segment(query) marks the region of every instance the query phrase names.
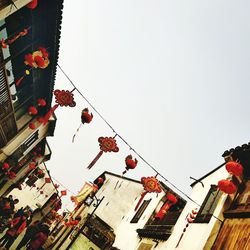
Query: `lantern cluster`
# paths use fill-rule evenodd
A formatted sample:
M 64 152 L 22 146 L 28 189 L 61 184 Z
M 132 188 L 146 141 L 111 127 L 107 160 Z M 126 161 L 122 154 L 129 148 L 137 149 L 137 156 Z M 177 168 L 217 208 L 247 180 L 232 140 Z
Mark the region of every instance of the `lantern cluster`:
M 184 235 L 184 234 L 191 223 L 193 223 L 196 217 L 198 212 L 197 213 L 197 208 L 196 208 L 192 210 L 191 213 L 188 214 L 187 219 L 186 217 L 187 222 L 180 237 L 178 242 L 175 248 L 177 248 L 179 245 Z
M 37 105 L 35 106 L 33 105 L 28 108 L 28 114 L 32 116 L 35 116 L 39 114 L 39 108 L 41 107 L 45 107 L 46 105 L 46 100 L 42 98 L 39 98 L 37 101 Z M 33 130 L 37 128 L 36 127 L 35 123 L 31 122 L 29 124 L 29 128 Z M 41 123 L 43 122 L 43 118 L 42 117 L 38 117 L 37 120 L 40 124 Z
M 234 161 L 230 161 L 228 162 L 227 162 L 225 167 L 229 174 L 230 174 L 236 178 L 239 182 L 240 184 L 241 180 L 242 179 L 240 179 L 243 173 L 243 166 L 239 163 Z M 237 190 L 237 186 L 232 180 L 228 180 L 224 179 L 218 182 L 218 189 L 222 191 L 227 194 L 232 194 L 236 192 Z
M 27 54 L 25 55 L 25 59 L 24 63 L 29 66 L 33 68 L 37 68 L 44 69 L 48 66 L 50 62 L 48 57 L 49 55 L 47 51 L 44 47 L 39 47 L 38 50 L 35 51 L 31 54 Z

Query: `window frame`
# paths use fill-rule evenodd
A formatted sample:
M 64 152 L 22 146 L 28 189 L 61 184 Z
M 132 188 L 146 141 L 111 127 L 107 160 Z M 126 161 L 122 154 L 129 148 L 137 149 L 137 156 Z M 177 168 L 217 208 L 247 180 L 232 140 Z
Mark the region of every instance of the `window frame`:
M 144 212 L 148 206 L 152 199 L 148 199 L 150 200 L 144 200 L 141 206 L 140 206 L 135 214 L 131 220 L 130 223 L 137 223 L 140 219 L 142 216 Z
M 222 192 L 218 189 L 216 185 L 211 185 L 211 186 L 200 208 L 198 212 L 194 221 L 194 223 L 209 223 L 209 222 L 212 217 L 215 210 L 217 206 L 215 203 L 219 203 L 218 202 L 222 194 Z M 215 194 L 214 198 L 211 204 L 210 205 L 209 209 L 206 214 L 204 214 L 202 213 L 206 207 L 212 194 Z

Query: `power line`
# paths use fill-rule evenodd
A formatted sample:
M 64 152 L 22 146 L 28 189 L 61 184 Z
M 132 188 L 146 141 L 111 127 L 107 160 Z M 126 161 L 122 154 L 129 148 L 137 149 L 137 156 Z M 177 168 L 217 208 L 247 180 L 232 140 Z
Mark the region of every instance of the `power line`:
M 198 206 L 201 207 L 201 205 L 194 200 L 188 195 L 179 188 L 165 177 L 155 168 L 143 157 L 124 139 L 121 135 L 117 133 L 115 129 L 111 125 L 101 114 L 91 103 L 82 93 L 76 86 L 70 78 L 66 73 L 61 67 L 58 63 L 57 65 L 61 71 L 71 84 L 74 88 L 73 91 L 76 90 L 80 95 L 89 105 L 99 116 L 106 124 L 115 134 L 118 137 L 128 146 L 130 150 L 131 150 L 147 165 L 158 175 L 166 182 L 168 183 L 179 192 L 188 199 L 194 203 Z M 213 217 L 222 222 L 219 218 L 213 215 Z

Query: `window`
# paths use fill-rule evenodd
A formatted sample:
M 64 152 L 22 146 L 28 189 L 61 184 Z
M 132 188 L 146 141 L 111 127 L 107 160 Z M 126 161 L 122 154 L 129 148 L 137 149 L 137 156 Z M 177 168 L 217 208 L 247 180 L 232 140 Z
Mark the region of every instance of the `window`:
M 196 217 L 194 222 L 197 223 L 208 223 L 210 220 L 215 210 L 218 203 L 220 196 L 221 198 L 222 193 L 221 191 L 217 189 L 216 185 L 211 185 L 211 187 Z
M 152 246 L 154 245 L 146 243 L 142 242 L 141 244 L 140 242 L 139 248 L 138 246 L 137 250 L 150 250 L 154 247 Z
M 144 211 L 145 211 L 151 200 L 151 199 L 149 200 L 144 200 L 143 203 L 138 210 L 130 222 L 131 223 L 137 223 L 141 217 Z

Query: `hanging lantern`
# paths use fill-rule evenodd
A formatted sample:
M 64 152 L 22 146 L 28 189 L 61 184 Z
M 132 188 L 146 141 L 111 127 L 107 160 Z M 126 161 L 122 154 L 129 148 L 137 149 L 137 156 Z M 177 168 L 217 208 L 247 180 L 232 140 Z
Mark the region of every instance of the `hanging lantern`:
M 58 186 L 60 185 L 56 184 L 54 185 L 55 189 L 58 189 L 60 187 Z
M 167 199 L 165 203 L 161 208 L 157 214 L 156 213 L 155 218 L 157 218 L 161 220 L 163 219 L 167 212 L 171 207 L 172 206 L 177 203 L 178 200 L 177 199 L 173 194 L 169 193 L 166 197 Z
M 124 175 L 129 169 L 134 169 L 137 165 L 138 162 L 136 158 L 133 160 L 132 155 L 128 155 L 125 159 L 126 169 L 122 174 Z
M 45 99 L 41 98 L 40 97 L 37 101 L 38 106 L 44 107 L 45 105 L 46 107 L 46 103 Z
M 241 164 L 234 161 L 230 161 L 226 163 L 226 167 L 225 165 L 227 171 L 231 174 L 237 176 L 242 176 L 243 170 L 243 168 Z
M 140 198 L 135 208 L 135 212 L 137 210 L 141 203 L 147 193 L 155 192 L 156 193 L 160 193 L 162 190 L 158 180 L 157 181 L 156 177 L 142 177 L 141 180 L 141 182 L 143 186 L 145 191 L 142 193 Z
M 45 178 L 45 183 L 51 183 L 51 179 L 48 177 Z
M 84 108 L 82 111 L 81 116 L 81 123 L 79 127 L 77 129 L 74 135 L 73 136 L 72 141 L 73 143 L 76 135 L 79 131 L 81 127 L 81 125 L 86 123 L 88 124 L 92 121 L 93 117 L 93 115 L 91 112 L 90 114 L 88 108 Z
M 30 9 L 35 9 L 36 8 L 38 4 L 38 0 L 33 0 L 25 6 Z
M 41 190 L 40 193 L 41 194 L 43 194 L 45 192 Z
M 37 120 L 39 123 L 44 123 L 45 119 L 44 121 L 44 117 L 38 117 Z
M 227 194 L 232 194 L 236 192 L 237 190 L 237 188 L 235 184 L 229 180 L 221 180 L 218 182 L 218 186 L 219 190 L 220 190 Z
M 34 162 L 30 162 L 32 163 L 29 163 L 29 169 L 32 170 L 36 169 L 36 164 Z
M 93 114 L 91 112 L 90 114 L 88 108 L 86 108 L 82 110 L 81 117 L 82 124 L 86 123 L 90 123 L 91 122 L 93 118 Z
M 33 123 L 29 123 L 29 128 L 33 130 L 36 128 L 35 124 Z
M 103 152 L 118 152 L 119 150 L 118 145 L 117 147 L 116 140 L 112 137 L 99 137 L 98 140 L 100 148 L 100 152 L 98 154 L 94 159 L 88 166 L 87 169 L 91 169 L 101 156 L 102 156 Z
M 103 184 L 104 182 L 103 178 L 99 177 L 97 180 L 98 184 Z
M 39 111 L 35 108 L 37 107 L 31 106 L 30 106 L 28 110 L 29 115 L 36 115 L 38 112 Z
M 10 167 L 10 165 L 6 162 L 4 162 L 2 166 L 2 169 L 5 170 L 9 169 Z
M 62 190 L 61 192 L 61 196 L 66 196 L 67 194 L 67 190 Z
M 6 174 L 7 175 L 9 179 L 13 179 L 17 176 L 16 175 L 13 171 L 7 171 Z
M 166 195 L 168 196 L 166 197 L 169 202 L 174 205 L 175 204 L 176 204 L 178 200 L 177 199 L 173 194 L 170 193 Z

